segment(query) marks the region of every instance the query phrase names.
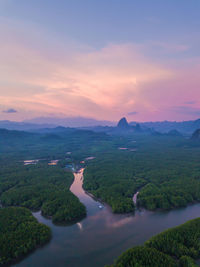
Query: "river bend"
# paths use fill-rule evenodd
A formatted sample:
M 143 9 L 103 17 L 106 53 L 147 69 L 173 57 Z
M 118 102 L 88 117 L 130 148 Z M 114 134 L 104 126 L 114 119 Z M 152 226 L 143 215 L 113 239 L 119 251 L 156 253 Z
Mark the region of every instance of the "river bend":
M 175 210 L 167 212 L 136 211 L 135 215 L 125 215 L 113 214 L 107 205 L 103 205 L 84 192 L 82 187 L 83 179 L 83 168 L 78 173 L 74 173 L 74 181 L 70 189 L 80 200 L 87 207 L 87 217 L 81 221 L 71 226 L 56 226 L 50 220 L 43 217 L 39 211 L 32 214 L 41 222 L 49 226 L 52 231 L 52 238 L 50 242 L 43 247 L 36 250 L 15 266 L 22 267 L 52 267 L 57 266 L 62 267 L 66 266 L 73 267 L 101 267 L 107 264 L 112 263 L 114 259 L 127 249 L 133 246 L 138 245 L 143 243 L 152 236 L 166 229 L 183 223 L 189 220 L 200 216 L 200 204 L 191 205 L 185 208 Z

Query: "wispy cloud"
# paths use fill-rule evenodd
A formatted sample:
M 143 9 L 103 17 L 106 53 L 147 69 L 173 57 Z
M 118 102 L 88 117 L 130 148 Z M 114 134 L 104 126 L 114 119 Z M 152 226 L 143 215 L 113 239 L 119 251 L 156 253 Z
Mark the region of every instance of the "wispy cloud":
M 189 46 L 184 44 L 176 43 L 157 42 L 159 41 L 155 42 L 152 42 L 151 44 L 154 49 L 158 49 L 162 50 L 166 52 L 176 53 L 177 52 L 184 52 L 188 50 L 189 48 Z
M 6 110 L 1 111 L 4 113 L 17 113 L 17 110 L 12 108 L 10 108 Z
M 200 58 L 170 62 L 152 59 L 147 53 L 148 49 L 143 45 L 126 43 L 122 44 L 109 44 L 102 48 L 96 49 L 87 46 L 60 44 L 52 40 L 48 33 L 46 39 L 41 39 L 37 31 L 31 30 L 31 35 L 25 30 L 18 31 L 6 21 L 0 28 L 0 34 L 2 38 L 0 45 L 0 56 L 1 60 L 0 73 L 0 102 L 7 108 L 11 106 L 15 110 L 21 110 L 15 115 L 22 116 L 23 112 L 30 115 L 30 111 L 34 114 L 41 115 L 45 113 L 64 114 L 68 116 L 79 116 L 94 117 L 100 119 L 116 120 L 124 114 L 133 115 L 139 120 L 158 119 L 182 119 L 185 114 L 192 117 L 198 115 L 198 103 L 187 99 L 200 99 L 199 89 L 200 85 L 199 73 L 200 69 Z M 174 52 L 185 51 L 188 46 L 158 43 L 157 45 Z M 196 105 L 191 109 L 187 109 L 187 105 Z
M 177 106 L 173 107 L 173 110 L 176 112 L 187 115 L 195 115 L 200 116 L 200 108 L 191 107 L 187 106 Z
M 133 112 L 129 112 L 126 114 L 131 116 L 132 115 L 137 115 L 139 113 L 136 111 L 131 111 Z
M 185 101 L 184 104 L 191 105 L 196 104 L 198 102 L 196 101 Z
M 33 108 L 38 110 L 39 106 L 44 106 L 48 112 L 62 112 L 68 115 L 80 115 L 89 117 L 93 116 L 100 119 L 110 117 L 107 119 L 117 119 L 122 113 L 126 113 L 136 105 L 140 100 L 139 92 L 142 84 L 147 83 L 164 80 L 171 76 L 171 72 L 160 64 L 152 62 L 150 58 L 145 57 L 142 52 L 142 48 L 132 44 L 112 44 L 100 49 L 89 49 L 72 51 L 67 47 L 63 54 L 63 59 L 57 59 L 54 55 L 55 49 L 48 53 L 37 49 L 34 45 L 27 45 L 27 41 L 24 41 L 24 36 L 18 36 L 18 33 L 12 34 L 12 30 L 8 29 L 6 38 L 8 42 L 0 44 L 0 54 L 4 68 L 0 71 L 0 91 L 4 89 L 1 95 L 0 100 L 6 105 L 15 103 L 15 107 L 19 106 L 25 109 Z M 31 104 L 35 102 L 35 108 Z M 12 75 L 12 81 L 9 79 Z M 123 111 L 121 108 L 123 104 Z

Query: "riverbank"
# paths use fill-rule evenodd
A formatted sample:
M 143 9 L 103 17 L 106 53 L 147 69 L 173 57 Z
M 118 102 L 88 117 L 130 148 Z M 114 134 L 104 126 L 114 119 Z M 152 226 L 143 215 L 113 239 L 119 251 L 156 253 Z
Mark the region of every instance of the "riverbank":
M 157 235 L 152 237 L 150 240 L 146 241 L 144 245 L 135 247 L 132 248 L 123 253 L 111 267 L 124 266 L 133 266 L 164 267 L 191 266 L 196 267 L 195 261 L 200 255 L 199 247 L 200 245 L 200 218 L 188 221 L 180 226 L 169 229 Z
M 87 217 L 81 221 L 73 225 L 67 226 L 58 226 L 53 224 L 52 221 L 45 218 L 38 212 L 33 214 L 40 222 L 44 223 L 50 227 L 52 231 L 52 239 L 46 246 L 37 250 L 15 266 L 20 267 L 41 267 L 45 266 L 52 267 L 59 265 L 59 267 L 80 267 L 84 266 L 91 267 L 102 267 L 106 264 L 110 264 L 123 252 L 129 248 L 138 245 L 142 245 L 146 240 L 168 228 L 176 226 L 196 217 L 200 214 L 200 204 L 196 204 L 185 208 L 169 211 L 161 212 L 153 212 L 144 210 L 140 211 L 136 211 L 134 216 L 129 214 L 113 214 L 106 204 L 103 209 L 99 208 L 100 203 L 88 195 L 82 188 L 83 179 L 82 174 L 77 173 L 78 177 L 73 180 L 74 187 L 72 187 L 73 192 L 87 208 Z

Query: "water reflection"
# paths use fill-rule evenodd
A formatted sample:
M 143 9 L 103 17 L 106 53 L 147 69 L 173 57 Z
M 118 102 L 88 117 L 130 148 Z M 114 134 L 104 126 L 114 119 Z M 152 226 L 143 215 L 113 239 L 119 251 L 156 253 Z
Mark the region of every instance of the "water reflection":
M 82 231 L 83 229 L 83 227 L 81 223 L 77 223 L 78 228 Z
M 141 244 L 154 235 L 166 229 L 180 224 L 190 219 L 198 217 L 200 213 L 200 204 L 193 205 L 186 208 L 176 210 L 168 212 L 160 212 L 138 211 L 133 215 L 127 215 L 113 214 L 109 206 L 105 205 L 103 209 L 98 208 L 102 204 L 84 192 L 82 188 L 83 176 L 84 169 L 81 169 L 80 172 L 74 174 L 75 178 L 70 190 L 79 197 L 80 201 L 87 207 L 87 217 L 80 222 L 70 226 L 55 226 L 50 220 L 46 219 L 38 212 L 33 214 L 39 221 L 48 225 L 51 227 L 53 236 L 51 242 L 45 246 L 35 251 L 16 266 L 25 267 L 46 267 L 61 266 L 80 267 L 84 266 L 91 267 L 100 267 L 110 263 L 125 250 L 135 245 Z
M 105 208 L 101 210 L 102 204 L 103 203 L 101 203 L 91 196 L 84 191 L 82 187 L 83 182 L 83 178 L 84 168 L 83 168 L 78 171 L 78 172 L 74 173 L 74 182 L 71 187 L 70 189 L 75 195 L 79 197 L 80 201 L 87 207 L 88 217 L 91 223 L 96 224 L 98 220 L 99 221 L 101 220 L 102 224 L 105 227 L 111 228 L 112 227 L 117 228 L 115 227 L 120 227 L 131 222 L 132 222 L 132 220 L 137 218 L 138 217 L 133 218 L 133 216 L 129 215 L 129 217 L 126 215 L 117 215 L 113 216 L 111 209 L 108 205 L 104 204 Z M 92 213 L 90 213 L 92 204 L 95 208 L 96 206 L 96 214 L 94 209 Z M 81 223 L 77 224 L 82 231 L 83 227 Z
M 87 210 L 87 216 L 91 216 L 90 215 L 100 211 L 101 209 L 98 207 L 103 205 L 101 203 L 93 198 L 93 197 L 84 191 L 82 187 L 83 182 L 83 178 L 84 168 L 81 168 L 79 171 L 74 173 L 74 181 L 70 188 L 71 192 L 77 196 L 82 203 L 86 206 Z

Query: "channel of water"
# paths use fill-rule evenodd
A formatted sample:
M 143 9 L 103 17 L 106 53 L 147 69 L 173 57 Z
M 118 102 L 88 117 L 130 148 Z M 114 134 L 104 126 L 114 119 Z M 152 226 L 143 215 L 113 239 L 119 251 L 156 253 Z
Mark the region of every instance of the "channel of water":
M 164 212 L 137 211 L 133 214 L 125 215 L 113 214 L 109 206 L 103 204 L 93 198 L 84 191 L 82 187 L 83 179 L 83 168 L 74 174 L 75 179 L 70 189 L 80 200 L 87 207 L 87 217 L 81 221 L 71 226 L 55 226 L 52 221 L 43 217 L 39 211 L 32 214 L 41 222 L 49 226 L 52 231 L 52 238 L 50 242 L 43 247 L 36 250 L 15 266 L 22 267 L 52 267 L 57 266 L 62 267 L 66 266 L 73 267 L 100 267 L 109 264 L 123 252 L 127 249 L 136 245 L 142 244 L 152 236 L 166 229 L 183 223 L 189 220 L 200 216 L 200 204 L 189 205 L 185 208 Z

